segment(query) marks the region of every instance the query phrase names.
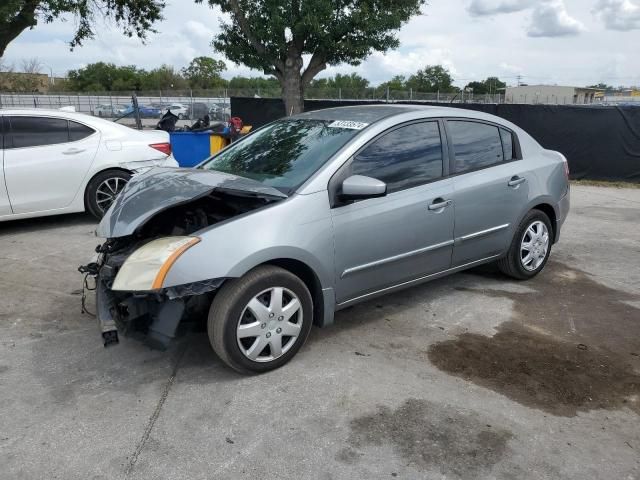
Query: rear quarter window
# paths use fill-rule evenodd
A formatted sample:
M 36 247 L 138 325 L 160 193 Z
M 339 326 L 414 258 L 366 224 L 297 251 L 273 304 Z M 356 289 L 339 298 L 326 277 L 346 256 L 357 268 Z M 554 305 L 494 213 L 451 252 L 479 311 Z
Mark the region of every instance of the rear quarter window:
M 81 140 L 95 133 L 95 130 L 83 124 L 73 121 L 69 120 L 68 124 L 69 132 L 69 141 L 76 141 Z
M 515 146 L 513 134 L 512 132 L 501 128 L 500 131 L 503 146 L 504 158 L 507 162 L 516 158 Z

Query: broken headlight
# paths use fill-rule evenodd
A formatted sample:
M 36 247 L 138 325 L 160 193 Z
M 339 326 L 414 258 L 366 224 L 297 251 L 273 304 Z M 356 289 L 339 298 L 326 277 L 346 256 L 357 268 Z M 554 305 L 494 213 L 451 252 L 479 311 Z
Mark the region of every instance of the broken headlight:
M 146 244 L 135 251 L 128 257 L 118 272 L 112 287 L 116 291 L 143 291 L 156 290 L 162 288 L 167 273 L 175 262 L 187 249 L 200 242 L 200 238 L 187 236 L 181 237 L 167 237 L 154 240 Z

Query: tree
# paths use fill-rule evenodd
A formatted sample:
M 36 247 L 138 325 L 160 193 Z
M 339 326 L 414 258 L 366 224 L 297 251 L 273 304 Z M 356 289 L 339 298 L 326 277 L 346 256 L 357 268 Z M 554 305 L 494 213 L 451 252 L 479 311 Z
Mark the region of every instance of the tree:
M 235 76 L 228 83 L 228 88 L 233 89 L 278 89 L 280 84 L 277 79 L 273 77 L 269 78 L 257 77 L 249 77 Z
M 333 77 L 317 79 L 310 82 L 308 89 L 312 91 L 311 94 L 316 98 L 338 98 L 338 94 L 343 98 L 357 98 L 366 97 L 366 90 L 369 86 L 370 82 L 365 78 L 355 73 L 349 74 L 337 74 Z
M 179 89 L 183 89 L 187 87 L 187 82 L 180 72 L 174 69 L 174 67 L 167 65 L 162 65 L 162 66 L 147 72 L 145 71 L 141 72 L 141 79 L 140 86 L 141 90 L 156 90 Z
M 501 81 L 498 77 L 490 77 L 485 80 L 481 82 L 476 81 L 468 83 L 465 88 L 467 90 L 472 90 L 474 94 L 479 95 L 490 94 L 494 94 L 498 93 L 506 88 L 506 83 Z
M 182 70 L 183 75 L 188 79 L 189 83 L 192 88 L 202 89 L 213 88 L 223 86 L 225 82 L 220 76 L 226 69 L 225 63 L 206 56 L 201 56 L 193 59 L 187 67 Z
M 387 88 L 391 91 L 398 91 L 407 89 L 406 85 L 407 81 L 406 77 L 402 75 L 395 75 L 390 81 L 382 83 L 379 87 L 381 89 L 386 90 Z
M 4 55 L 7 45 L 26 29 L 33 29 L 39 23 L 50 23 L 62 16 L 70 14 L 75 16 L 75 31 L 70 43 L 71 48 L 81 45 L 83 41 L 94 36 L 94 24 L 97 16 L 113 21 L 130 37 L 134 35 L 142 39 L 146 39 L 146 34 L 153 31 L 152 27 L 155 22 L 161 19 L 161 12 L 165 5 L 163 0 L 1 0 L 0 5 L 0 58 Z
M 428 93 L 433 93 L 437 92 L 446 93 L 450 93 L 457 90 L 453 85 L 453 79 L 449 71 L 444 67 L 439 64 L 434 66 L 428 66 L 422 70 L 420 70 L 415 74 L 410 76 L 406 83 L 405 87 L 410 88 L 417 92 Z
M 140 89 L 145 72 L 136 68 L 135 66 L 127 66 L 119 67 L 112 63 L 97 62 L 77 70 L 72 70 L 68 71 L 69 89 L 76 91 L 119 91 L 138 90 Z
M 231 21 L 223 24 L 221 33 L 214 38 L 213 46 L 230 60 L 262 71 L 266 74 L 275 76 L 279 81 L 287 114 L 294 114 L 303 111 L 304 91 L 317 74 L 331 65 L 343 63 L 357 65 L 373 51 L 386 51 L 399 45 L 396 33 L 402 25 L 419 12 L 425 0 L 234 0 L 207 0 L 211 6 L 219 6 L 223 13 L 230 15 Z M 304 69 L 303 55 L 310 55 L 310 60 Z
M 611 86 L 604 83 L 600 83 L 598 84 L 589 86 L 589 87 L 586 88 L 598 89 L 607 91 L 612 90 L 614 90 L 614 87 Z

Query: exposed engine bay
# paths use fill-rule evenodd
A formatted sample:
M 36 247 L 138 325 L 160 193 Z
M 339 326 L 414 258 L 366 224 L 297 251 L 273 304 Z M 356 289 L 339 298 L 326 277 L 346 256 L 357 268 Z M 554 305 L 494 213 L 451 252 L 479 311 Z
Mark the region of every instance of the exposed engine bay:
M 163 209 L 138 227 L 132 235 L 108 239 L 96 248 L 97 258 L 95 262 L 80 267 L 79 271 L 85 275 L 85 287 L 89 277 L 95 278 L 96 302 L 96 314 L 102 330 L 104 346 L 118 343 L 118 332 L 128 335 L 142 335 L 149 345 L 156 348 L 166 348 L 170 340 L 174 338 L 179 324 L 183 318 L 201 317 L 206 312 L 217 289 L 224 283 L 225 279 L 210 279 L 191 284 L 140 292 L 117 291 L 112 288 L 119 271 L 129 256 L 146 244 L 160 238 L 188 236 L 219 223 L 272 204 L 281 199 L 248 192 L 215 189 L 206 195 Z

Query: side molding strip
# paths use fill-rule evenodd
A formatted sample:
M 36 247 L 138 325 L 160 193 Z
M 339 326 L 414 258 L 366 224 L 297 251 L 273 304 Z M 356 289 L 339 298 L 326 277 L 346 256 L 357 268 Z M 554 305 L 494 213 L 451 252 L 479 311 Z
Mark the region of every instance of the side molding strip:
M 368 298 L 381 295 L 398 289 L 402 289 L 410 286 L 415 285 L 456 272 L 496 259 L 500 257 L 500 255 L 494 255 L 453 268 L 421 277 L 416 279 L 412 280 L 388 287 L 353 298 L 337 304 L 336 307 L 340 309 L 365 300 Z
M 473 239 L 485 236 L 496 232 L 504 230 L 510 227 L 510 224 L 505 224 L 503 225 L 497 226 L 489 229 L 477 232 L 457 238 L 455 243 L 459 243 Z
M 447 241 L 420 249 L 408 252 L 394 256 L 357 266 L 347 269 L 341 274 L 341 278 L 344 278 L 355 273 L 372 268 L 405 259 L 414 256 L 454 245 L 454 240 Z

